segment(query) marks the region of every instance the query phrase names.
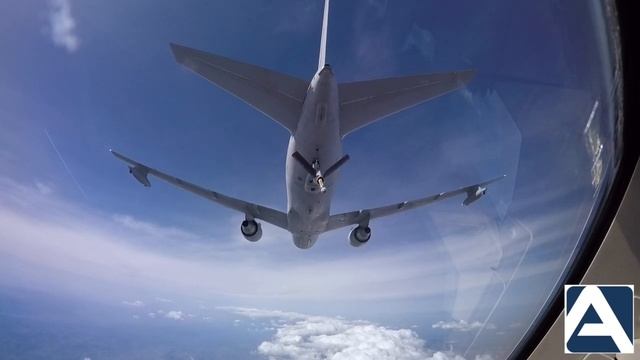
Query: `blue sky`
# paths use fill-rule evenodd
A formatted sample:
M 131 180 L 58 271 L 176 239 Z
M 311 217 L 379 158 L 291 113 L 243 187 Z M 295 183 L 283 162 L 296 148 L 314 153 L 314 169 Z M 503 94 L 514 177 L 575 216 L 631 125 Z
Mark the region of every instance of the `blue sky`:
M 273 331 L 298 331 L 294 324 L 333 324 L 338 334 L 365 332 L 383 337 L 405 328 L 399 349 L 422 348 L 426 357 L 447 349 L 451 340 L 455 354 L 504 356 L 512 348 L 544 302 L 577 243 L 604 181 L 596 165 L 601 164 L 607 176 L 612 155 L 610 85 L 603 53 L 607 45 L 593 33 L 592 14 L 596 2 L 572 1 L 561 4 L 549 0 L 530 3 L 458 1 L 446 4 L 417 1 L 389 2 L 382 0 L 334 1 L 331 9 L 328 56 L 339 82 L 473 68 L 479 75 L 464 89 L 374 124 L 345 138 L 344 149 L 353 159 L 342 169 L 332 209 L 336 213 L 424 196 L 506 174 L 484 200 L 464 209 L 456 199 L 372 223 L 373 235 L 367 247 L 350 248 L 346 229 L 325 234 L 309 252 L 295 249 L 288 233 L 265 224 L 263 239 L 255 244 L 243 240 L 238 229 L 242 216 L 155 180 L 151 189 L 142 188 L 107 151 L 110 147 L 145 163 L 220 192 L 280 209 L 285 208 L 284 163 L 288 133 L 263 115 L 177 65 L 168 48 L 173 41 L 310 80 L 317 61 L 322 1 L 253 2 L 248 0 L 181 3 L 168 1 L 94 2 L 55 0 L 13 3 L 0 16 L 0 43 L 9 55 L 0 58 L 0 273 L 0 288 L 5 299 L 21 298 L 28 306 L 47 308 L 22 292 L 117 312 L 148 327 L 171 310 L 185 323 L 208 317 L 221 328 L 243 318 L 276 323 L 251 339 L 268 343 L 257 354 L 267 355 L 283 342 Z M 602 151 L 590 150 L 595 138 Z M 482 335 L 472 339 L 486 321 Z M 355 321 L 371 321 L 372 328 Z M 171 307 L 158 299 L 171 299 Z

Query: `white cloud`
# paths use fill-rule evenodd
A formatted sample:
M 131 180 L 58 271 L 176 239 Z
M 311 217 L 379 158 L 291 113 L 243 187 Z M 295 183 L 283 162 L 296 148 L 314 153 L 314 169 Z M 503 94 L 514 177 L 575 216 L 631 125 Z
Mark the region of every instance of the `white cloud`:
M 491 355 L 485 354 L 481 355 L 477 355 L 475 358 L 475 360 L 494 360 L 494 359 Z
M 135 301 L 122 301 L 122 304 L 129 306 L 136 307 L 142 307 L 145 305 L 142 301 L 138 300 L 133 300 Z
M 229 311 L 234 313 L 240 315 L 253 319 L 270 318 L 278 318 L 288 320 L 293 320 L 305 318 L 308 316 L 303 314 L 292 312 L 287 312 L 278 310 L 262 309 L 255 308 L 235 307 L 220 306 L 215 308 L 219 310 Z
M 50 0 L 50 6 L 49 21 L 51 36 L 55 45 L 65 48 L 69 52 L 75 52 L 78 48 L 80 44 L 79 38 L 76 33 L 76 22 L 71 13 L 71 5 L 70 0 Z
M 166 318 L 177 320 L 182 320 L 184 319 L 184 315 L 182 311 L 172 310 L 173 311 L 168 311 L 165 315 Z
M 435 352 L 425 347 L 425 342 L 413 331 L 409 329 L 392 329 L 369 322 L 348 320 L 337 317 L 313 316 L 290 312 L 249 308 L 241 308 L 227 307 L 223 309 L 254 319 L 267 318 L 277 318 L 285 321 L 276 324 L 276 332 L 272 339 L 262 342 L 258 347 L 258 352 L 270 359 L 331 359 L 335 360 L 358 359 L 374 359 L 379 360 L 390 359 L 411 360 L 415 359 L 426 360 L 464 360 L 461 356 L 448 352 Z
M 432 325 L 432 328 L 437 329 L 449 330 L 465 332 L 478 329 L 482 327 L 482 323 L 478 321 L 472 322 L 470 323 L 466 321 L 462 320 L 454 321 L 440 321 Z

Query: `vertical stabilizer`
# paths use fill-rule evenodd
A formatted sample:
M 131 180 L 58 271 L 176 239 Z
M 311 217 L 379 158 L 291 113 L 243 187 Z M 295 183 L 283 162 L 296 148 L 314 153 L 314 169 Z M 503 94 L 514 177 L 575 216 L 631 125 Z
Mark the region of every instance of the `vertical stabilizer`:
M 319 57 L 318 70 L 322 69 L 326 63 L 326 46 L 327 40 L 328 24 L 329 6 L 330 0 L 325 0 L 323 20 L 321 40 Z

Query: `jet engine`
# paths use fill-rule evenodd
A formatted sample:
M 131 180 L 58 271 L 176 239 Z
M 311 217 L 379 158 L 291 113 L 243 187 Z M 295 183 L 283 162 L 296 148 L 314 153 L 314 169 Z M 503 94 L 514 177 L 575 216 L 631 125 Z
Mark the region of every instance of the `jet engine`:
M 262 233 L 261 224 L 253 220 L 244 220 L 241 224 L 241 230 L 242 234 L 248 241 L 255 242 L 261 239 Z
M 368 226 L 362 227 L 364 226 L 359 226 L 353 229 L 352 229 L 349 235 L 349 238 L 351 246 L 358 247 L 363 245 L 368 242 L 371 236 L 371 230 Z
M 467 206 L 476 201 L 486 194 L 487 188 L 482 186 L 475 186 L 477 187 L 471 189 L 467 191 L 467 196 L 463 202 L 463 205 Z

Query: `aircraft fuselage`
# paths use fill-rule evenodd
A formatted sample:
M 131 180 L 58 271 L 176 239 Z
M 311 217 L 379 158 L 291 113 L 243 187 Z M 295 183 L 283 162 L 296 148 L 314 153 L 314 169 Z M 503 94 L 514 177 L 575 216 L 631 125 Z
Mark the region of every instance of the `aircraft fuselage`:
M 296 131 L 292 134 L 289 143 L 286 162 L 287 210 L 289 229 L 293 236 L 294 244 L 299 248 L 306 249 L 313 246 L 318 237 L 326 228 L 330 213 L 330 205 L 337 173 L 333 174 L 325 179 L 327 191 L 323 193 L 314 179 L 291 155 L 296 151 L 303 155 L 309 162 L 317 161 L 322 169 L 326 169 L 340 159 L 343 155 L 340 131 L 338 91 L 337 83 L 330 67 L 325 65 L 313 78 L 308 89 Z

